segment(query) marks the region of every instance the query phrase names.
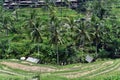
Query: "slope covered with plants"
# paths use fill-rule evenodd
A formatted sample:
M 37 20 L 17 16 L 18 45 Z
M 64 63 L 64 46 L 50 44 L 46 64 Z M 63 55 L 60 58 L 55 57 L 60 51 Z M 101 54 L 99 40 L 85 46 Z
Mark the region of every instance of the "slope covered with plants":
M 100 58 L 115 58 L 113 57 L 120 53 L 120 20 L 118 16 L 120 16 L 119 0 L 111 0 L 113 1 L 108 0 L 102 1 L 104 0 L 98 1 L 88 1 L 82 2 L 78 5 L 81 5 L 82 7 L 75 10 L 72 10 L 67 7 L 55 7 L 55 6 L 51 4 L 46 2 L 46 6 L 41 8 L 16 8 L 15 10 L 11 10 L 5 9 L 2 7 L 0 7 L 0 58 L 3 59 L 14 58 L 18 58 L 18 59 L 23 56 L 27 57 L 30 56 L 34 57 L 39 58 L 41 62 L 39 63 L 44 63 L 44 64 L 48 63 L 57 64 L 68 64 L 81 62 L 85 62 L 85 57 L 86 55 L 90 55 L 94 57 L 95 59 Z

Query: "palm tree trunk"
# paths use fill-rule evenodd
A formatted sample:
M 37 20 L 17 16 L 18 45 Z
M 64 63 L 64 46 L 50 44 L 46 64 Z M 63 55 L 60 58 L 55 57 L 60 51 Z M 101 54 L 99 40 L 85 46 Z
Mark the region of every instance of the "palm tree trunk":
M 38 50 L 37 51 L 39 55 L 40 48 L 38 44 Z
M 97 42 L 96 44 L 96 57 L 98 57 L 98 53 L 97 48 L 98 50 L 97 46 Z
M 61 1 L 61 20 L 62 18 L 62 4 L 63 6 L 62 0 Z
M 6 30 L 6 36 L 8 36 L 8 30 Z
M 55 47 L 56 49 L 57 61 L 58 66 L 59 64 L 59 56 L 58 49 L 58 45 L 56 43 Z

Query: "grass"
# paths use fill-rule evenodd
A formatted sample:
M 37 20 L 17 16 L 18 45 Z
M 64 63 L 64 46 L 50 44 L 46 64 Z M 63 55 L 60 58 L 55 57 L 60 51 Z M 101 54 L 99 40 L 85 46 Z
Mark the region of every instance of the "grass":
M 26 71 L 19 69 L 14 69 L 9 66 L 9 67 L 6 65 L 2 65 L 1 62 L 7 62 L 18 63 L 24 65 L 31 66 L 31 65 L 24 63 L 22 62 L 24 61 L 15 60 L 17 61 L 13 60 L 0 60 L 0 80 L 29 80 L 34 76 L 37 74 L 40 75 L 41 80 L 118 80 L 120 79 L 119 74 L 120 76 L 119 70 L 120 72 L 120 62 L 119 64 L 120 60 L 120 59 L 113 60 L 109 59 L 108 60 L 93 62 L 95 63 L 87 63 L 83 64 L 81 63 L 77 64 L 73 64 L 64 66 L 59 66 L 45 65 L 37 64 L 29 63 L 33 65 L 32 66 L 42 67 L 49 68 L 53 68 L 56 70 L 53 72 L 43 72 L 45 73 L 37 72 Z
M 27 80 L 29 78 L 21 76 L 10 75 L 2 73 L 0 73 L 0 80 Z

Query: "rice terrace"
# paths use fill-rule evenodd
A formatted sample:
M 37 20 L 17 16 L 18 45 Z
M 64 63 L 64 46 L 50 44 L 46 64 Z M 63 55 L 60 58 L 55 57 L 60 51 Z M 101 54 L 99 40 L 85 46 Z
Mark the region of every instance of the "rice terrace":
M 0 80 L 120 80 L 120 0 L 0 0 Z

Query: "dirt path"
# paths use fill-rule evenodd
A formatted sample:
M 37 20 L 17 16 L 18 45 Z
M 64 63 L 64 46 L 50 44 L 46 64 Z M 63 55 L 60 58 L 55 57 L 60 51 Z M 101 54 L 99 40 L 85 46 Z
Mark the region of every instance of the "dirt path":
M 120 67 L 120 63 L 118 63 L 118 64 L 111 68 L 104 71 L 98 73 L 91 76 L 89 77 L 92 77 L 103 74 L 111 71 L 116 69 Z
M 59 74 L 57 75 L 61 75 L 68 78 L 73 78 L 82 77 L 89 74 L 93 73 L 99 70 L 100 70 L 106 66 L 113 65 L 113 61 L 109 61 L 107 62 L 106 62 L 97 66 L 93 66 L 90 70 L 87 70 L 75 72 L 71 72 Z M 87 66 L 85 67 L 89 68 L 91 67 Z M 104 70 L 103 73 L 105 73 Z M 100 74 L 99 72 L 98 76 Z M 111 68 L 111 70 L 112 70 L 112 69 Z M 109 71 L 110 71 L 110 70 L 109 69 Z M 107 71 L 106 70 L 106 72 L 107 72 Z M 102 74 L 102 73 L 101 72 L 101 74 Z M 94 74 L 94 76 L 95 76 L 95 75 Z
M 35 66 L 26 65 L 17 63 L 13 62 L 15 63 L 11 62 L 1 62 L 1 64 L 5 65 L 11 68 L 24 70 L 25 71 L 38 72 L 54 72 L 55 70 L 55 69 L 47 67 Z
M 120 63 L 117 61 L 108 61 L 98 64 L 94 64 L 83 66 L 79 65 L 81 66 L 74 66 L 71 68 L 66 68 L 60 69 L 44 66 L 46 67 L 42 66 L 36 66 L 31 63 L 33 65 L 28 65 L 15 62 L 0 62 L 0 64 L 7 66 L 14 69 L 18 69 L 26 71 L 35 72 L 41 72 L 45 73 L 43 72 L 47 73 L 51 72 L 55 73 L 53 75 L 63 76 L 69 78 L 74 78 L 87 76 L 88 77 L 92 77 L 106 73 L 116 69 L 120 67 Z M 0 70 L 0 72 L 2 72 L 14 75 L 19 75 L 19 74 L 12 72 L 10 72 L 6 70 L 7 71 L 3 70 Z M 107 66 L 109 66 L 108 70 L 107 67 Z M 56 73 L 57 72 L 59 73 Z

